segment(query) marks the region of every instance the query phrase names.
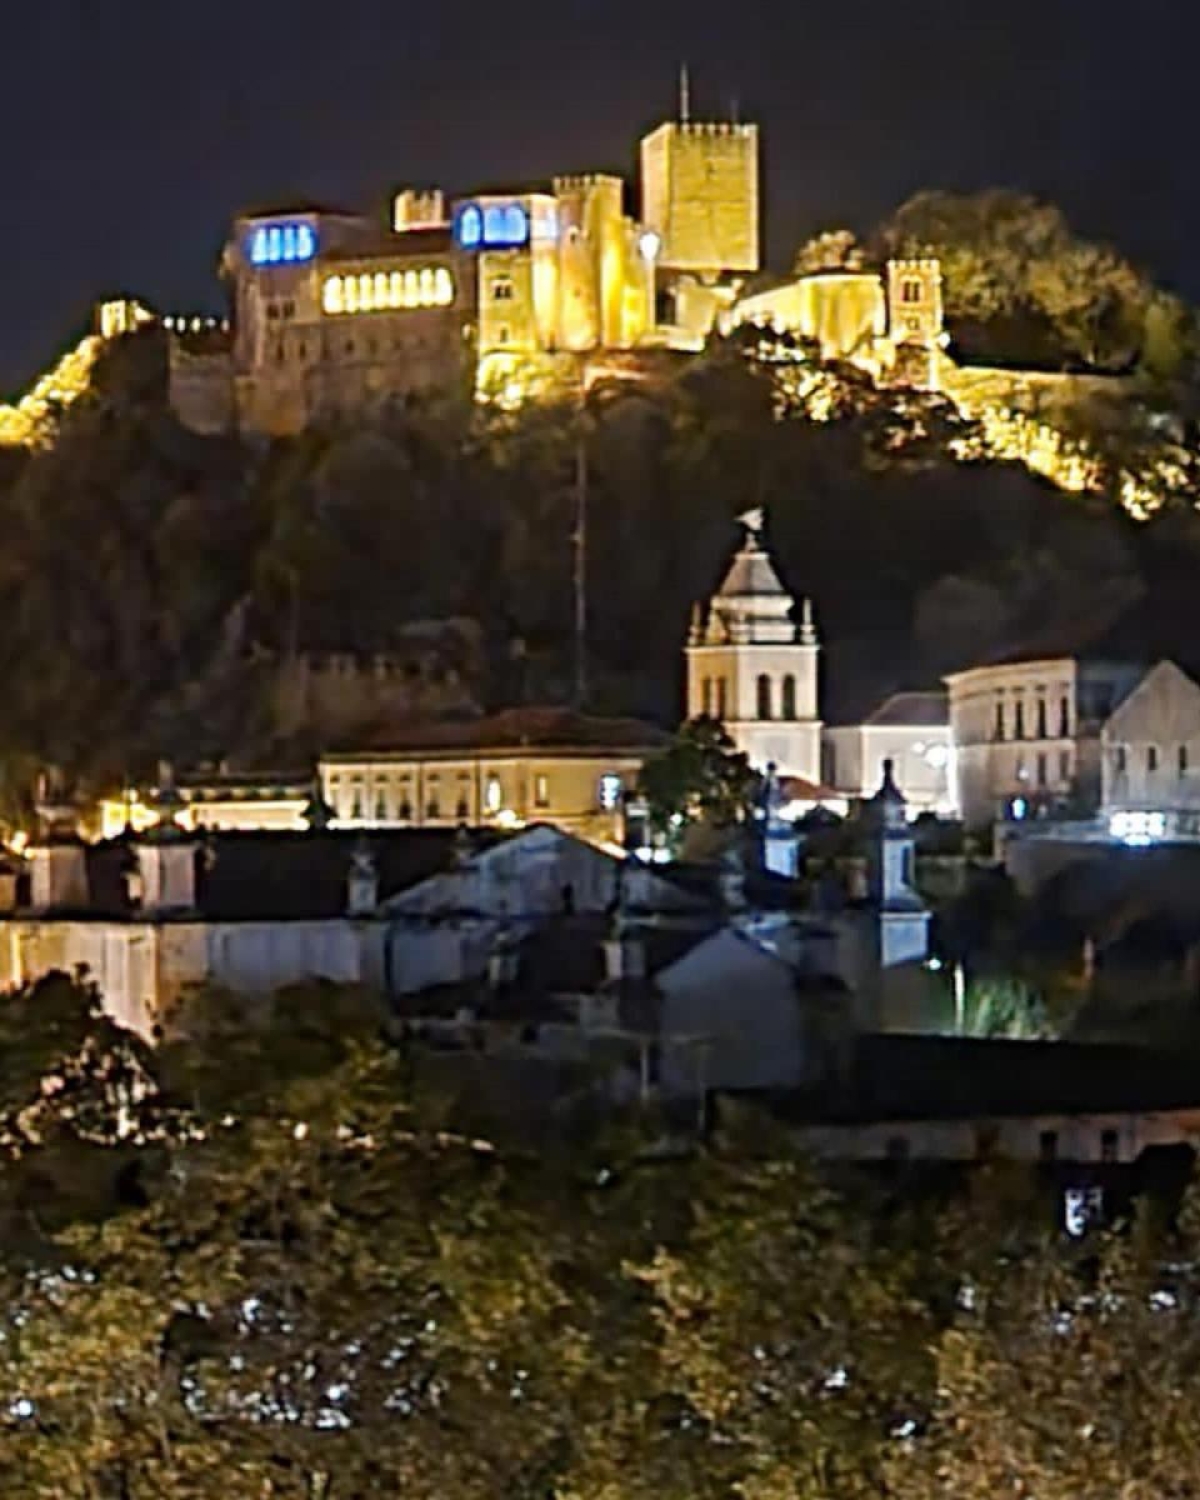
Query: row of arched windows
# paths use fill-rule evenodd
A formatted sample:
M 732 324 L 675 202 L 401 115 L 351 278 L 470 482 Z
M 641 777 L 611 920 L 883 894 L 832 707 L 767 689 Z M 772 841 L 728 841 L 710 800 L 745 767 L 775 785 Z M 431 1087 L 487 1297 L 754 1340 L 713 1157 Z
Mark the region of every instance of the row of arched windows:
M 451 273 L 444 267 L 425 268 L 328 277 L 324 283 L 322 303 L 325 314 L 333 315 L 418 308 L 444 307 L 453 304 L 455 291 Z
M 775 684 L 770 674 L 763 673 L 758 676 L 756 683 L 756 717 L 760 720 L 797 720 L 797 680 L 793 674 L 785 674 L 779 681 L 779 693 L 776 701 Z M 701 685 L 701 708 L 704 715 L 722 720 L 726 718 L 728 710 L 727 683 L 725 678 L 703 678 Z

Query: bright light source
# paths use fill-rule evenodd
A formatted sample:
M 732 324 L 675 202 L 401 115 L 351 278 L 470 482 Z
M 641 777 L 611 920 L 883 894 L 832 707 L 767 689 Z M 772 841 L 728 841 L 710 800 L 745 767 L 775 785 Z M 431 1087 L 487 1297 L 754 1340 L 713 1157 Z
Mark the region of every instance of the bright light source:
M 1110 815 L 1109 826 L 1110 836 L 1131 847 L 1144 847 L 1164 838 L 1166 834 L 1166 814 L 1161 812 L 1122 811 Z
M 638 241 L 640 253 L 646 261 L 652 262 L 657 259 L 662 247 L 661 237 L 655 230 L 646 230 L 641 235 Z

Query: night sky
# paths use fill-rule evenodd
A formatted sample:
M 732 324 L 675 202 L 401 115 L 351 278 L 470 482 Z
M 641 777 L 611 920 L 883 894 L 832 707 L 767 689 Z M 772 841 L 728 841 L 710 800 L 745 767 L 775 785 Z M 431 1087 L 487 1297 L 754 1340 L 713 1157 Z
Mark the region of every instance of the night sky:
M 914 0 L 908 4 L 866 0 L 690 0 L 522 0 L 495 8 L 472 0 L 291 0 L 39 0 L 8 25 L 0 76 L 5 276 L 0 281 L 0 391 L 10 392 L 55 357 L 101 295 L 128 290 L 164 311 L 220 308 L 213 268 L 227 221 L 237 207 L 294 197 L 369 207 L 397 183 L 439 184 L 450 193 L 596 168 L 633 172 L 637 135 L 672 109 L 678 62 L 690 62 L 695 116 L 739 111 L 764 127 L 768 255 L 785 266 L 792 248 L 815 229 L 845 224 L 864 232 L 917 187 L 1020 186 L 1061 202 L 1082 232 L 1111 240 L 1180 291 L 1200 300 L 1199 9 L 1189 0 L 993 0 Z

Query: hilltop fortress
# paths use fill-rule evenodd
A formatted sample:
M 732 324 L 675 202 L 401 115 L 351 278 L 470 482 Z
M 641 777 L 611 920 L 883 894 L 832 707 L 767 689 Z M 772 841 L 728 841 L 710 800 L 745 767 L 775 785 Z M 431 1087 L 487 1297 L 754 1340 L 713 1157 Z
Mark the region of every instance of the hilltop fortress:
M 597 377 L 651 374 L 667 358 L 700 353 L 711 335 L 747 325 L 806 341 L 823 359 L 853 362 L 880 384 L 942 393 L 981 425 L 983 448 L 961 456 L 1015 459 L 1071 491 L 1099 488 L 1107 476 L 1084 444 L 1064 437 L 1060 413 L 1088 384 L 1114 385 L 1109 378 L 959 367 L 946 351 L 941 268 L 936 258 L 894 260 L 879 268 L 820 267 L 788 278 L 763 275 L 761 260 L 760 135 L 755 123 L 692 120 L 685 84 L 677 117 L 654 127 L 641 141 L 638 190 L 609 174 L 561 175 L 542 187 L 480 192 L 448 200 L 441 188 L 401 187 L 377 216 L 297 203 L 237 216 L 219 260 L 229 317 L 160 317 L 135 300 L 103 303 L 95 334 L 70 353 L 16 406 L 0 407 L 0 445 L 33 445 L 53 429 L 57 411 L 86 389 L 102 342 L 150 324 L 160 325 L 168 342 L 171 402 L 182 422 L 197 432 L 287 436 L 324 420 L 362 416 L 419 393 L 454 392 L 509 408 L 530 400 L 580 396 Z M 1120 475 L 1122 501 L 1133 514 L 1147 514 L 1158 500 L 1142 483 Z

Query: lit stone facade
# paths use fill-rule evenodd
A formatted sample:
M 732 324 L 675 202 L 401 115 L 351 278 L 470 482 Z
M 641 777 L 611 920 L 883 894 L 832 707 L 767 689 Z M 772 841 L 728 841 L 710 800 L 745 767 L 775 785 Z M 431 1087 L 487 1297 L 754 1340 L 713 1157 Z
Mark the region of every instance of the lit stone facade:
M 1035 817 L 1043 812 L 1094 811 L 1101 796 L 1101 730 L 1105 722 L 1143 675 L 1137 666 L 1060 657 L 986 666 L 948 676 L 951 730 L 955 752 L 956 802 L 968 827 L 981 827 L 999 818 Z
M 911 813 L 931 812 L 941 816 L 955 816 L 953 753 L 947 698 L 941 693 L 909 692 L 892 695 L 861 724 L 825 728 L 823 735 L 823 782 L 851 800 L 865 800 L 873 795 L 883 779 L 885 762 L 892 761 L 894 774 Z
M 714 278 L 729 272 L 754 273 L 760 267 L 759 134 L 755 124 L 672 121 L 662 124 L 642 141 L 641 152 L 645 222 L 662 239 L 661 264 L 667 270 Z
M 818 697 L 819 645 L 808 601 L 801 608 L 799 625 L 792 618 L 796 603 L 784 587 L 762 543 L 762 512 L 755 511 L 742 518 L 746 537 L 721 587 L 705 609 L 698 609 L 686 649 L 688 717 L 709 716 L 720 720 L 740 750 L 761 770 L 774 763 L 780 774 L 819 784 L 821 767 L 821 728 Z

